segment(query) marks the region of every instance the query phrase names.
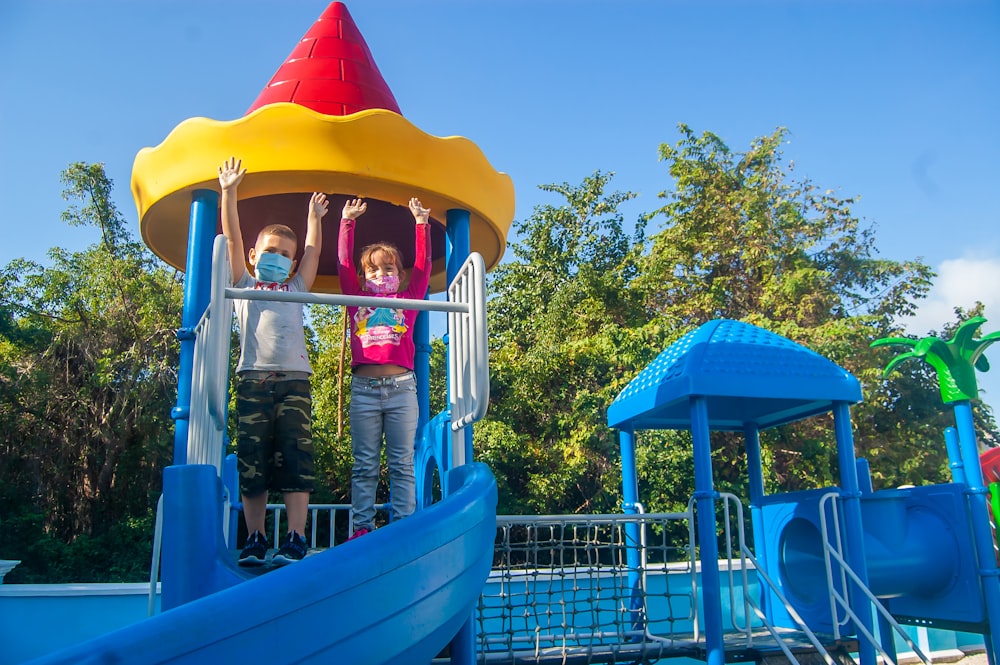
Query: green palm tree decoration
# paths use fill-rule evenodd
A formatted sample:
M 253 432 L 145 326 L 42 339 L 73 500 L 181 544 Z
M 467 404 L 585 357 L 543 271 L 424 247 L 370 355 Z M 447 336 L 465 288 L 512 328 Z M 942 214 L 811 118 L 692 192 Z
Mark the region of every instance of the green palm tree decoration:
M 900 345 L 914 348 L 913 350 L 898 355 L 885 368 L 884 375 L 888 375 L 900 362 L 913 358 L 922 359 L 934 367 L 936 371 L 943 402 L 947 404 L 965 400 L 977 399 L 979 390 L 974 370 L 988 371 L 989 363 L 983 353 L 990 344 L 1000 340 L 1000 330 L 976 340 L 974 336 L 976 330 L 987 320 L 983 317 L 974 317 L 961 324 L 951 340 L 947 342 L 933 336 L 916 340 L 894 337 L 877 339 L 870 346 Z

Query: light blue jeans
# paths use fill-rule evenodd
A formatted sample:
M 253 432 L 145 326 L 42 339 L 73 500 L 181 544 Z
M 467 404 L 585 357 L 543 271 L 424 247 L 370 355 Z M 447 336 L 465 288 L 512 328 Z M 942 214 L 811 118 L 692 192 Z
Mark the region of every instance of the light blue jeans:
M 380 378 L 357 376 L 352 377 L 350 419 L 354 462 L 352 470 L 352 504 L 355 530 L 362 528 L 373 530 L 377 487 L 379 478 L 381 444 L 384 436 L 389 473 L 392 519 L 400 519 L 411 515 L 415 509 L 414 449 L 418 414 L 418 406 L 415 375 L 411 372 L 402 375 Z

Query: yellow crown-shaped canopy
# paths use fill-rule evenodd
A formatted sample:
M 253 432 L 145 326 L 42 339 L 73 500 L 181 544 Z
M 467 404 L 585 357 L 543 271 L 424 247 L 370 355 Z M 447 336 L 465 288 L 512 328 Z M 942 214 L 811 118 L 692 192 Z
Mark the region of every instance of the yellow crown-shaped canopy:
M 438 138 L 424 133 L 395 112 L 375 109 L 346 116 L 326 116 L 294 103 L 267 105 L 238 120 L 223 122 L 198 117 L 181 122 L 159 146 L 140 150 L 133 166 L 132 191 L 137 204 L 142 238 L 155 254 L 180 271 L 185 268 L 190 204 L 193 190 L 218 188 L 218 167 L 231 156 L 239 157 L 248 172 L 239 188 L 240 219 L 246 247 L 252 247 L 260 229 L 271 223 L 287 223 L 304 238 L 309 199 L 313 191 L 325 192 L 331 200 L 330 211 L 324 219 L 324 241 L 314 291 L 338 293 L 336 231 L 345 199 L 359 196 L 369 202 L 369 210 L 358 220 L 356 249 L 379 239 L 397 243 L 409 263 L 413 258 L 413 220 L 406 203 L 415 196 L 432 211 L 433 293 L 446 289 L 444 273 L 444 230 L 446 210 L 458 209 L 470 212 L 471 249 L 482 254 L 488 270 L 496 266 L 502 256 L 514 209 L 513 185 L 510 177 L 493 169 L 475 144 L 461 137 Z

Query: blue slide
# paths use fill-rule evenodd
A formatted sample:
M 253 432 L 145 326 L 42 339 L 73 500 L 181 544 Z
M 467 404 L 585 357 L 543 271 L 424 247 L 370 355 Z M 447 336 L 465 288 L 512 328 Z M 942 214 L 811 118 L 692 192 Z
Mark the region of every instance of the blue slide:
M 427 663 L 437 655 L 473 613 L 492 564 L 497 493 L 494 477 L 485 464 L 473 463 L 451 470 L 447 479 L 452 490 L 446 498 L 404 520 L 298 562 L 181 605 L 133 625 L 38 659 L 33 664 L 58 663 L 259 663 Z

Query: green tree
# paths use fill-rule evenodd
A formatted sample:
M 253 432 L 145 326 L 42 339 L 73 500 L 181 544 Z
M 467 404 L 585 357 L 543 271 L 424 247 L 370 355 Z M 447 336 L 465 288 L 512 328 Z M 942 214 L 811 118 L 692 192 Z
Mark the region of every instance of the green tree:
M 178 347 L 174 329 L 180 319 L 182 291 L 178 273 L 163 266 L 144 246 L 133 239 L 111 199 L 112 184 L 100 164 L 73 163 L 63 174 L 64 197 L 72 202 L 62 218 L 69 225 L 93 227 L 100 232 L 100 242 L 81 252 L 51 249 L 49 267 L 20 258 L 0 270 L 2 389 L 6 398 L 3 411 L 0 462 L 5 489 L 18 494 L 23 540 L 5 539 L 0 556 L 23 560 L 10 581 L 38 576 L 52 583 L 66 575 L 35 556 L 39 546 L 107 547 L 114 550 L 101 559 L 88 558 L 91 570 L 71 569 L 76 581 L 99 581 L 136 575 L 149 567 L 152 515 L 160 489 L 162 469 L 171 460 L 173 424 L 168 414 L 176 399 Z M 119 551 L 110 543 L 132 538 L 122 533 L 131 523 L 147 544 L 145 551 Z M 132 556 L 145 564 L 118 566 L 111 570 L 95 561 Z
M 314 373 L 311 378 L 313 405 L 313 431 L 317 477 L 317 491 L 310 501 L 316 502 L 349 503 L 351 468 L 353 463 L 348 414 L 350 395 L 350 350 L 344 330 L 344 307 L 314 305 L 309 308 L 309 323 L 315 334 L 310 341 L 310 360 Z
M 653 357 L 659 345 L 655 334 L 645 329 L 645 312 L 631 289 L 643 245 L 643 222 L 639 222 L 633 234 L 626 233 L 619 205 L 635 197 L 629 192 L 604 192 L 613 174 L 595 173 L 576 187 L 567 183 L 540 187 L 565 199 L 563 205 L 540 205 L 527 220 L 515 227 L 521 240 L 510 244 L 514 260 L 499 267 L 490 281 L 491 406 L 486 421 L 475 429 L 477 457 L 491 464 L 501 489 L 499 512 L 597 512 L 614 509 L 618 501 L 617 437 L 606 426 L 606 407 L 627 381 L 625 377 Z
M 663 216 L 665 228 L 651 238 L 651 251 L 644 261 L 640 281 L 650 308 L 680 328 L 692 328 L 714 318 L 725 317 L 760 324 L 794 339 L 812 342 L 820 352 L 842 350 L 853 343 L 850 328 L 870 332 L 873 326 L 888 326 L 897 317 L 914 313 L 917 300 L 925 296 L 934 273 L 919 261 L 900 262 L 876 258 L 874 228 L 863 226 L 850 210 L 856 199 L 836 197 L 832 190 L 821 191 L 810 180 L 793 181 L 793 166 L 783 166 L 780 148 L 787 132 L 781 128 L 772 135 L 754 140 L 746 153 L 734 153 L 713 133 L 697 136 L 686 125 L 679 126 L 682 137 L 676 145 L 660 145 L 660 154 L 677 186 L 674 191 L 660 195 L 669 201 L 650 217 Z
M 707 131 L 699 136 L 682 123 L 678 144 L 660 146 L 660 155 L 677 187 L 661 195 L 667 202 L 649 218 L 663 217 L 663 229 L 653 235 L 636 284 L 651 311 L 662 319 L 672 339 L 714 318 L 731 318 L 758 325 L 807 346 L 853 372 L 863 383 L 866 401 L 852 410 L 858 455 L 907 462 L 875 473 L 891 484 L 941 478 L 946 460 L 939 433 L 949 423 L 941 409 L 928 408 L 930 386 L 917 380 L 888 400 L 878 374 L 882 363 L 869 342 L 890 332 L 898 319 L 914 313 L 917 301 L 925 296 L 933 278 L 932 270 L 920 261 L 894 261 L 877 257 L 874 228 L 864 224 L 852 213 L 854 198 L 841 198 L 807 180 L 795 180 L 792 163 L 784 164 L 780 149 L 787 132 L 783 129 L 753 141 L 747 153 L 732 152 L 719 137 Z M 809 487 L 837 482 L 836 455 L 830 423 L 822 418 L 766 432 L 763 439 L 771 489 Z M 722 487 L 737 487 L 745 479 L 741 436 L 718 434 L 713 448 Z

